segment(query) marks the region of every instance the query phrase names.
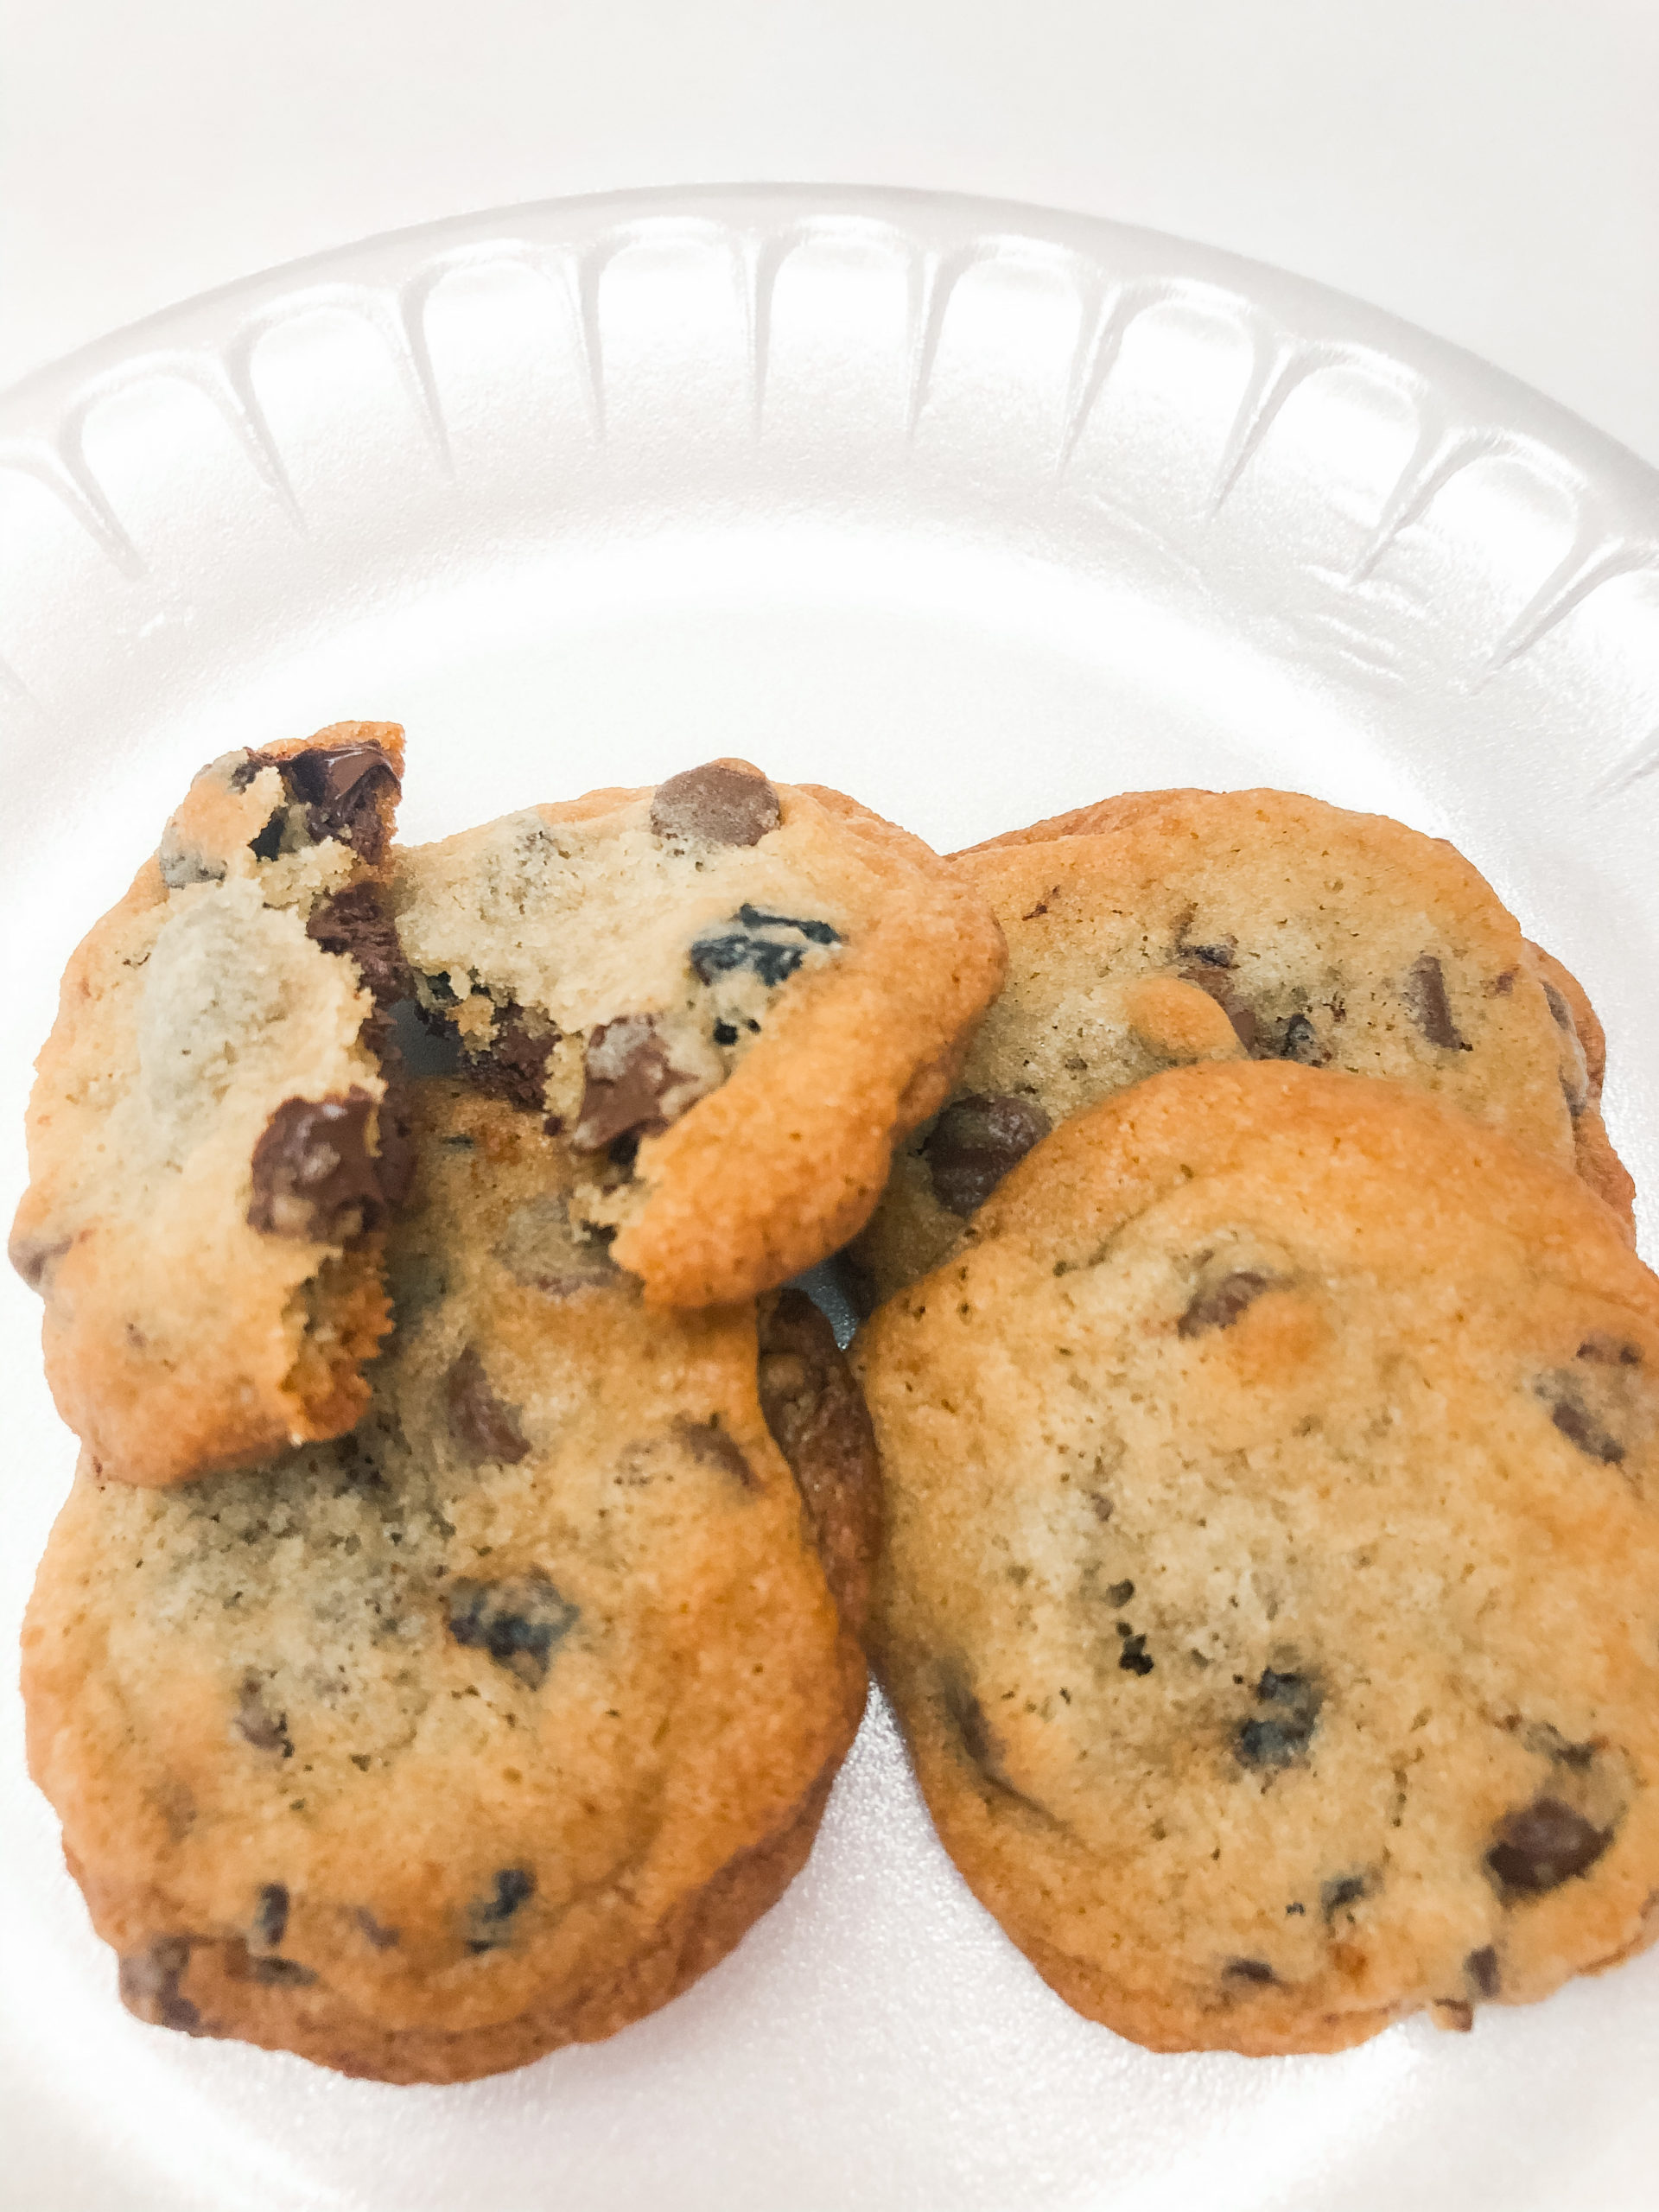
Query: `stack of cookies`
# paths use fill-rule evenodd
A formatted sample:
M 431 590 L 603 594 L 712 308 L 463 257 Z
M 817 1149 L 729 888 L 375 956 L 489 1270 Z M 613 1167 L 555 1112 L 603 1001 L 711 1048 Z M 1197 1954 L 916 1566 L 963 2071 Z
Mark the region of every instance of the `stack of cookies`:
M 410 849 L 395 842 L 402 733 L 356 723 L 204 769 L 130 893 L 76 954 L 31 1108 L 31 1182 L 11 1250 L 45 1298 L 48 1375 L 84 1453 L 40 1575 L 24 1642 L 31 1760 L 130 2007 L 157 2025 L 245 2038 L 390 2081 L 463 2080 L 612 2031 L 667 2000 L 730 1948 L 799 1868 L 865 1701 L 864 1646 L 897 1710 L 940 1836 L 978 1897 L 1071 2004 L 1154 2049 L 1337 2050 L 1423 2006 L 1449 2026 L 1627 1955 L 1659 1931 L 1659 1292 L 1631 1249 L 1630 1186 L 1601 1124 L 1602 1037 L 1584 995 L 1452 849 L 1387 823 L 1273 792 L 1118 798 L 946 860 L 845 797 L 720 760 L 644 791 L 606 790 Z M 865 1319 L 849 1364 L 792 1277 L 838 1251 Z

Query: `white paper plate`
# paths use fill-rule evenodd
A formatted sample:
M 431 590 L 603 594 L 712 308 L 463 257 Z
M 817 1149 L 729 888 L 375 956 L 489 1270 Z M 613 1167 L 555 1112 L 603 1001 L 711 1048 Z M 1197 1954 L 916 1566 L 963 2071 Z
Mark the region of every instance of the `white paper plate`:
M 0 1173 L 21 1185 L 20 1115 L 65 956 L 135 868 L 201 760 L 352 715 L 405 721 L 412 752 L 404 824 L 412 838 L 604 782 L 645 782 L 716 751 L 750 754 L 785 778 L 831 780 L 946 848 L 1122 787 L 1268 782 L 1392 813 L 1455 839 L 1591 989 L 1612 1039 L 1609 1122 L 1637 1176 L 1658 1187 L 1659 479 L 1609 442 L 1482 365 L 1368 310 L 1274 273 L 1161 238 L 1029 210 L 900 194 L 752 191 L 616 198 L 467 219 L 283 270 L 172 313 L 35 379 L 0 407 L 0 651 L 8 725 L 0 847 L 9 1015 L 0 1086 Z M 125 2016 L 23 1766 L 12 1695 L 0 1717 L 0 2065 L 6 2097 L 0 2200 L 21 2208 L 386 2208 L 396 2212 L 1126 2208 L 1652 2208 L 1659 2183 L 1659 1955 L 1455 2038 L 1414 2023 L 1335 2059 L 1155 2058 L 1080 2020 L 1049 1993 L 958 1884 L 920 1811 L 885 1718 L 867 1725 L 807 1872 L 731 1960 L 669 2010 L 612 2041 L 471 2088 L 394 2090 L 143 2027 Z M 9 1277 L 0 1294 L 9 1396 L 0 1633 L 8 1642 L 73 1457 L 38 1375 L 36 1303 Z

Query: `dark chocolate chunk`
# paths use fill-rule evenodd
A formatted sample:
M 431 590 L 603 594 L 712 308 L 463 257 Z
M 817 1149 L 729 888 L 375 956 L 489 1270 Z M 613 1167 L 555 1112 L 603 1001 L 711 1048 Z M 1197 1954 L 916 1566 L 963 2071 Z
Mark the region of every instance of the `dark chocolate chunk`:
M 1277 1978 L 1269 1964 L 1260 1960 L 1239 1957 L 1229 1961 L 1224 1972 L 1228 1979 L 1260 1986 L 1274 1985 Z
M 1243 1048 L 1253 1053 L 1257 1041 L 1258 1019 L 1255 1010 L 1237 994 L 1229 972 L 1232 964 L 1230 949 L 1225 963 L 1212 957 L 1221 948 L 1212 946 L 1186 949 L 1196 956 L 1180 970 L 1182 978 L 1206 992 L 1224 1011 Z
M 387 834 L 379 809 L 384 797 L 399 793 L 401 784 L 390 759 L 379 747 L 366 742 L 335 747 L 315 747 L 295 754 L 280 763 L 285 786 L 295 799 L 305 805 L 307 830 L 315 841 L 334 837 L 346 844 L 371 866 L 384 858 Z
M 264 1948 L 274 1950 L 279 1948 L 287 1928 L 290 1906 L 289 1892 L 284 1885 L 272 1883 L 264 1885 L 259 1891 L 253 1919 L 253 1934 L 257 1942 Z
M 1036 1101 L 1016 1095 L 971 1095 L 951 1103 L 940 1116 L 921 1148 L 940 1205 L 964 1218 L 971 1216 L 1019 1161 L 1051 1131 L 1051 1118 Z
M 531 1446 L 518 1425 L 518 1411 L 494 1395 L 478 1351 L 469 1344 L 453 1362 L 444 1380 L 449 1431 L 467 1457 L 476 1462 L 493 1461 L 515 1465 L 527 1456 Z
M 281 855 L 286 810 L 279 810 L 269 817 L 262 828 L 249 842 L 249 849 L 256 858 L 263 861 L 274 861 Z
M 1423 953 L 1413 965 L 1404 992 L 1405 1001 L 1414 1020 L 1429 1043 L 1444 1049 L 1472 1050 L 1458 1029 L 1451 1012 L 1440 961 L 1433 954 Z
M 1143 1676 L 1154 1671 L 1154 1661 L 1146 1650 L 1146 1638 L 1144 1634 L 1130 1633 L 1124 1639 L 1118 1663 L 1121 1670 L 1129 1671 L 1138 1676 Z
M 754 973 L 766 988 L 774 988 L 796 973 L 810 946 L 833 947 L 842 942 L 839 933 L 827 922 L 768 914 L 746 903 L 731 921 L 716 926 L 694 941 L 689 955 L 693 970 L 704 984 L 712 982 L 716 976 L 746 970 Z
M 781 817 L 777 792 L 763 775 L 722 761 L 714 761 L 672 777 L 655 790 L 650 816 L 652 830 L 661 836 L 735 847 L 751 847 L 779 825 Z
M 1237 1270 L 1225 1274 L 1196 1294 L 1177 1323 L 1177 1335 L 1189 1338 L 1208 1331 L 1231 1326 L 1254 1300 L 1271 1287 L 1268 1276 L 1254 1270 Z
M 1277 1057 L 1305 1065 L 1318 1066 L 1325 1064 L 1329 1056 L 1320 1043 L 1311 1020 L 1306 1014 L 1299 1013 L 1290 1017 L 1280 1044 Z
M 196 2005 L 182 1996 L 180 1986 L 189 1961 L 191 1943 L 188 1937 L 174 1936 L 156 1938 L 143 1951 L 121 1958 L 118 1984 L 124 2005 L 142 2021 L 191 2034 L 200 2032 L 200 2014 Z
M 761 1306 L 759 1326 L 758 1385 L 760 1405 L 767 1427 L 795 1478 L 813 1540 L 842 1620 L 856 1631 L 868 1611 L 871 1569 L 878 1542 L 880 1522 L 879 1469 L 870 1417 L 830 1320 L 804 1292 L 790 1287 Z
M 1495 1842 L 1486 1853 L 1485 1863 L 1503 1892 L 1516 1897 L 1542 1894 L 1585 1872 L 1598 1861 L 1612 1840 L 1612 1831 L 1598 1828 L 1581 1814 L 1558 1799 L 1544 1796 L 1526 1807 L 1506 1815 L 1497 1825 Z
M 1497 1955 L 1494 1947 L 1487 1946 L 1471 1952 L 1464 1961 L 1464 1972 L 1469 1986 L 1480 1999 L 1491 1999 L 1498 1996 L 1501 1982 Z
M 1272 1708 L 1268 1716 L 1247 1719 L 1235 1731 L 1234 1744 L 1237 1757 L 1246 1766 L 1269 1770 L 1287 1767 L 1305 1761 L 1316 1726 L 1324 1696 L 1317 1683 L 1301 1674 L 1266 1669 L 1260 1678 L 1255 1693 L 1258 1702 Z
M 713 1467 L 735 1479 L 742 1488 L 759 1488 L 753 1469 L 735 1440 L 715 1421 L 699 1423 L 683 1421 L 677 1425 L 676 1434 L 699 1463 Z
M 659 1134 L 673 1116 L 664 1108 L 668 1094 L 696 1083 L 673 1066 L 652 1016 L 627 1016 L 594 1028 L 587 1043 L 582 1108 L 569 1141 L 575 1150 L 590 1154 L 607 1149 L 620 1137 Z
M 292 1745 L 288 1733 L 286 1713 L 273 1713 L 264 1699 L 258 1678 L 251 1676 L 243 1682 L 239 1702 L 232 1724 L 238 1733 L 256 1750 L 278 1753 L 284 1758 L 292 1756 Z
M 474 1932 L 468 1942 L 468 1950 L 479 1954 L 500 1946 L 509 1940 L 508 1923 L 536 1891 L 536 1878 L 530 1869 L 514 1867 L 499 1870 L 494 1876 L 493 1895 L 486 1901 L 473 1904 L 467 1916 Z
M 378 886 L 369 881 L 347 886 L 319 903 L 306 924 L 306 933 L 327 953 L 353 959 L 378 1008 L 389 1012 L 396 1003 L 407 998 L 412 987 L 409 970 L 393 922 L 385 911 Z
M 490 1657 L 532 1688 L 539 1688 L 547 1676 L 552 1653 L 579 1619 L 579 1608 L 565 1599 L 544 1574 L 536 1572 L 491 1583 L 461 1578 L 448 1586 L 448 1631 L 461 1646 L 484 1649 Z
M 371 1119 L 377 1119 L 375 1103 L 365 1091 L 354 1088 L 345 1096 L 314 1100 L 290 1097 L 276 1109 L 256 1145 L 251 1160 L 252 1194 L 246 1218 L 261 1233 L 330 1243 L 347 1243 L 380 1224 L 391 1202 L 381 1181 L 382 1161 L 368 1149 Z
M 547 1061 L 559 1034 L 553 1027 L 532 1027 L 529 1015 L 514 1001 L 498 1011 L 489 1042 L 476 1051 L 467 1051 L 463 1071 L 472 1083 L 487 1095 L 500 1097 L 533 1112 L 543 1111 Z

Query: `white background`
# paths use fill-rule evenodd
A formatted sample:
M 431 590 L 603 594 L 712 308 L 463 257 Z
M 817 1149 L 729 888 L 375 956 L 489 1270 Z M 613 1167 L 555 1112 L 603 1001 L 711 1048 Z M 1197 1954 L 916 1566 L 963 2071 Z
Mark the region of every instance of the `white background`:
M 762 180 L 889 182 L 1005 195 L 1143 223 L 1255 256 L 1363 296 L 1499 363 L 1659 462 L 1659 0 L 3 0 L 3 127 L 0 137 L 0 385 L 116 327 L 209 286 L 357 237 L 468 209 L 634 184 Z

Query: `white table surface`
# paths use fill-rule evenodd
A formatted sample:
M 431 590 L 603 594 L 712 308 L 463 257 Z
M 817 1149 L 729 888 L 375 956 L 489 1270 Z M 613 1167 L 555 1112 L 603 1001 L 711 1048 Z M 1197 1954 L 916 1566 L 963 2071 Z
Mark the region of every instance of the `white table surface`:
M 1492 359 L 1659 461 L 1659 0 L 3 0 L 0 9 L 0 384 L 177 299 L 277 263 L 394 226 L 520 200 L 638 184 L 764 180 L 888 182 L 1003 195 L 1140 222 L 1255 256 L 1366 297 Z

